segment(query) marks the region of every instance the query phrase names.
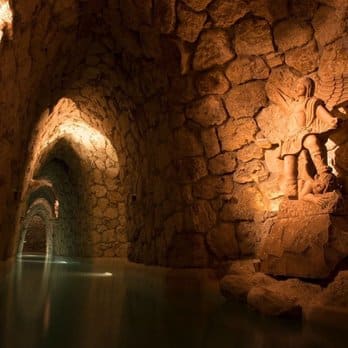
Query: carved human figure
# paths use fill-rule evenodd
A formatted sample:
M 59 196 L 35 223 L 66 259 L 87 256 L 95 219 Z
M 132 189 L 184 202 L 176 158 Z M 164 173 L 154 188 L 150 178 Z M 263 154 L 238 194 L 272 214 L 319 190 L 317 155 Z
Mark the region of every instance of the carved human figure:
M 309 177 L 306 181 L 300 180 L 299 183 L 299 198 L 317 204 L 323 209 L 328 203 L 327 199 L 322 194 L 329 192 L 332 192 L 337 190 L 339 186 L 337 182 L 337 178 L 332 174 L 330 170 L 327 171 L 320 174 L 316 174 L 313 179 Z
M 297 84 L 295 89 L 296 99 L 288 98 L 282 91 L 278 89 L 279 95 L 288 106 L 290 126 L 288 132 L 282 141 L 280 141 L 280 158 L 284 160 L 284 169 L 283 173 L 286 185 L 285 195 L 290 199 L 294 199 L 298 197 L 298 186 L 297 188 L 298 174 L 297 167 L 299 154 L 303 149 L 307 150 L 316 170 L 317 175 L 321 176 L 322 174 L 331 172 L 321 151 L 321 145 L 317 135 L 327 132 L 336 128 L 338 119 L 332 116 L 325 107 L 323 101 L 317 98 L 313 95 L 314 89 L 314 83 L 312 79 L 306 77 L 300 79 Z

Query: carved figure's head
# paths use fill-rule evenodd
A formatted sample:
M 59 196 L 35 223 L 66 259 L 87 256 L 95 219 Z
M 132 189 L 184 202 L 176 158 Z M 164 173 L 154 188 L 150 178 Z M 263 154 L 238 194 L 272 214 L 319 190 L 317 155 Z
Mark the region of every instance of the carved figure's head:
M 327 171 L 319 174 L 318 173 L 315 177 L 313 185 L 313 193 L 315 194 L 319 194 L 329 192 L 333 192 L 338 186 L 336 176 L 332 174 L 330 170 Z
M 301 96 L 309 97 L 313 96 L 314 90 L 314 83 L 312 79 L 307 77 L 302 77 L 304 78 L 300 78 L 297 83 L 295 89 L 296 96 L 300 97 Z

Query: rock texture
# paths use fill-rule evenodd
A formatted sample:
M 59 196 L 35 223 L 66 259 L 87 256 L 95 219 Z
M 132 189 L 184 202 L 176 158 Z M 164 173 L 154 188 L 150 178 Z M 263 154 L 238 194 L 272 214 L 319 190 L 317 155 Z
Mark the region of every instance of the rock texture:
M 53 1 L 35 0 L 11 0 L 0 15 L 0 105 L 0 196 L 3 203 L 0 209 L 0 257 L 4 258 L 15 255 L 27 209 L 39 198 L 45 198 L 53 208 L 54 203 L 47 192 L 54 192 L 59 201 L 59 218 L 54 218 L 56 238 L 53 242 L 56 254 L 107 257 L 126 256 L 132 261 L 166 266 L 205 267 L 236 258 L 255 255 L 262 237 L 270 228 L 270 217 L 277 213 L 281 196 L 281 170 L 283 163 L 277 156 L 277 145 L 289 118 L 274 105 L 277 87 L 294 98 L 294 87 L 298 77 L 311 73 L 312 77 L 341 74 L 347 70 L 345 3 L 341 1 L 196 0 L 96 1 L 70 0 Z M 329 161 L 347 189 L 346 132 L 338 132 L 329 152 Z M 50 181 L 37 191 L 31 185 L 37 179 Z M 275 145 L 264 149 L 258 145 L 265 137 Z
M 228 273 L 221 281 L 220 285 L 221 293 L 229 300 L 235 300 L 247 302 L 250 307 L 265 315 L 274 316 L 297 317 L 301 317 L 303 313 L 307 313 L 313 302 L 322 297 L 324 293 L 319 285 L 315 285 L 301 281 L 297 279 L 292 279 L 281 281 L 275 279 L 263 273 L 257 272 L 251 266 L 252 262 L 242 264 L 237 261 L 232 263 Z M 254 265 L 258 264 L 254 262 Z
M 340 271 L 333 282 L 328 285 L 320 294 L 312 300 L 305 313 L 305 319 L 310 322 L 323 325 L 327 325 L 338 328 L 347 329 L 348 307 L 348 271 Z
M 266 273 L 274 275 L 293 276 L 307 278 L 323 278 L 327 277 L 340 261 L 348 256 L 348 226 L 345 220 L 346 213 L 337 211 L 341 198 L 335 193 L 329 193 L 325 195 L 328 202 L 326 209 L 321 209 L 313 203 L 304 201 L 284 201 L 281 207 L 277 218 L 273 220 L 271 228 L 263 238 L 260 250 L 261 266 L 261 270 Z

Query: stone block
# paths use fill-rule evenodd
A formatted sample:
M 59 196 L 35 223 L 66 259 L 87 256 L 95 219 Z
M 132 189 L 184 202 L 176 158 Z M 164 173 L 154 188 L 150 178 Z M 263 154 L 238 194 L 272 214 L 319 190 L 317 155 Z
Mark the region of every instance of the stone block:
M 234 84 L 240 84 L 246 82 L 250 80 L 262 79 L 266 79 L 269 75 L 269 69 L 262 58 L 257 56 L 242 56 L 238 57 L 229 64 L 226 70 L 226 75 L 229 80 Z
M 154 0 L 154 17 L 155 25 L 161 33 L 168 34 L 174 31 L 176 21 L 175 0 Z
M 219 175 L 226 174 L 234 172 L 235 169 L 237 165 L 237 162 L 234 153 L 230 152 L 224 152 L 209 160 L 208 164 L 208 168 L 211 173 Z
M 315 37 L 319 44 L 319 45 L 324 46 L 332 42 L 336 39 L 340 37 L 345 31 L 345 19 L 344 11 L 339 11 L 334 8 L 327 6 L 321 6 L 317 11 L 313 17 L 312 24 L 315 30 Z
M 252 143 L 252 144 L 244 146 L 244 147 L 237 151 L 237 159 L 242 162 L 248 162 L 254 159 L 262 159 L 263 157 L 263 150 L 258 146 L 254 143 Z
M 177 35 L 182 39 L 189 42 L 195 42 L 197 39 L 204 26 L 207 16 L 205 13 L 197 13 L 191 10 L 187 7 L 185 5 L 179 4 L 177 8 L 177 12 L 178 20 Z
M 260 238 L 260 231 L 261 227 L 257 224 L 253 222 L 241 222 L 237 224 L 236 234 L 240 251 L 241 256 L 246 256 L 255 255 Z
M 263 181 L 267 179 L 269 175 L 269 173 L 265 166 L 263 162 L 259 160 L 252 160 L 252 161 L 245 163 L 243 163 L 239 164 L 234 174 L 234 181 L 238 183 L 242 184 L 250 182 L 254 182 L 258 183 Z
M 212 2 L 212 0 L 183 0 L 183 2 L 194 10 L 197 11 L 201 11 L 205 9 L 208 5 L 208 4 Z
M 274 50 L 271 33 L 269 24 L 264 20 L 259 19 L 251 18 L 238 23 L 235 34 L 235 49 L 238 55 L 260 55 L 275 51 Z
M 268 22 L 272 23 L 288 16 L 288 0 L 251 0 L 249 5 L 252 12 L 255 16 L 265 18 Z
M 344 329 L 348 329 L 348 271 L 341 271 L 335 278 L 319 295 L 314 298 L 306 309 L 305 314 L 305 318 L 306 320 L 314 323 L 327 325 Z
M 208 199 L 212 199 L 216 198 L 219 194 L 231 194 L 233 190 L 233 175 L 224 175 L 222 176 L 208 176 L 195 183 L 193 187 L 193 195 L 198 198 Z
M 232 88 L 230 92 L 226 95 L 225 102 L 227 110 L 231 117 L 235 119 L 246 117 L 252 117 L 263 107 L 267 106 L 267 98 L 265 88 L 265 83 L 262 81 L 254 81 Z
M 217 226 L 209 231 L 207 237 L 207 243 L 210 249 L 219 260 L 226 259 L 231 259 L 238 258 L 239 254 L 239 250 L 237 241 L 236 236 L 235 225 L 231 223 L 222 223 Z
M 235 57 L 235 55 L 231 47 L 229 35 L 223 30 L 217 29 L 211 29 L 206 31 L 201 34 L 200 38 L 195 54 L 194 53 L 193 66 L 194 70 L 199 70 L 197 71 L 208 69 L 214 67 L 214 66 L 223 64 Z
M 218 94 L 220 95 L 225 93 L 229 90 L 230 85 L 224 74 L 218 70 L 212 70 L 198 76 L 196 80 L 196 84 L 197 90 L 200 95 L 214 94 Z
M 299 0 L 291 0 L 290 7 L 291 14 L 292 14 L 296 17 L 303 19 L 311 19 L 313 16 L 317 8 L 317 4 L 316 0 L 305 0 L 307 1 Z
M 230 119 L 224 124 L 218 128 L 218 136 L 222 146 L 222 150 L 229 151 L 234 151 L 239 149 L 246 145 L 250 144 L 254 139 L 254 137 L 257 131 L 257 126 L 255 122 L 252 118 L 243 118 L 235 120 Z
M 319 73 L 320 76 L 337 76 L 342 75 L 348 71 L 348 54 L 347 56 L 348 41 L 347 37 L 340 39 L 331 44 L 326 46 L 323 50 L 320 58 Z
M 189 183 L 194 182 L 207 175 L 208 173 L 206 163 L 203 157 L 194 157 L 192 158 L 188 158 L 174 161 L 172 171 L 170 174 L 171 177 L 179 179 L 180 182 L 185 183 Z
M 258 311 L 263 314 L 271 316 L 299 317 L 302 315 L 302 310 L 300 306 L 294 299 L 290 298 L 283 294 L 264 287 L 253 287 L 249 292 L 247 297 L 247 301 L 250 306 Z
M 318 68 L 319 62 L 319 55 L 317 47 L 315 41 L 311 41 L 309 44 L 303 47 L 292 49 L 285 53 L 285 61 L 287 65 L 294 68 L 303 74 L 308 74 L 314 71 Z
M 205 200 L 196 200 L 193 204 L 189 209 L 189 212 L 192 218 L 193 227 L 196 233 L 205 233 L 215 225 L 216 221 L 216 215 L 209 202 Z
M 261 270 L 266 273 L 274 275 L 291 276 L 307 278 L 325 278 L 330 274 L 341 260 L 348 256 L 348 224 L 346 220 L 347 213 L 344 210 L 340 196 L 334 192 L 323 194 L 327 201 L 326 207 L 322 209 L 313 203 L 301 200 L 297 201 L 284 200 L 280 207 L 279 215 L 274 220 L 268 232 L 262 238 L 259 256 L 261 260 Z
M 221 212 L 220 216 L 221 220 L 226 221 L 254 220 L 254 214 L 264 209 L 263 199 L 260 192 L 253 186 L 249 184 L 242 185 L 236 184 L 235 185 L 233 193 L 233 198 L 225 203 Z
M 186 128 L 181 128 L 175 132 L 174 135 L 174 140 L 177 147 L 177 151 L 178 155 L 182 157 L 187 156 L 198 156 L 203 154 L 203 148 L 202 146 L 193 132 Z
M 202 129 L 201 136 L 201 140 L 202 140 L 206 156 L 209 158 L 216 156 L 220 151 L 220 146 L 219 142 L 215 128 L 209 128 L 205 129 Z
M 214 22 L 217 27 L 227 28 L 231 26 L 235 23 L 246 14 L 249 10 L 247 2 L 243 0 L 237 0 L 233 1 L 227 0 L 217 0 L 212 3 L 208 10 L 210 15 Z
M 193 103 L 186 108 L 186 117 L 193 120 L 199 124 L 204 127 L 208 127 L 216 125 L 220 125 L 228 117 L 223 106 L 222 102 L 219 97 L 215 96 L 208 96 Z
M 275 42 L 279 49 L 285 51 L 293 48 L 302 46 L 309 42 L 313 35 L 313 30 L 311 26 L 305 22 L 294 19 L 288 19 L 277 24 L 274 29 L 274 36 Z
M 220 282 L 220 289 L 223 296 L 230 300 L 237 300 L 246 301 L 249 292 L 255 285 L 262 286 L 272 284 L 277 281 L 272 278 L 262 273 L 256 273 L 247 270 L 231 274 L 226 275 Z M 235 261 L 233 262 L 239 262 Z

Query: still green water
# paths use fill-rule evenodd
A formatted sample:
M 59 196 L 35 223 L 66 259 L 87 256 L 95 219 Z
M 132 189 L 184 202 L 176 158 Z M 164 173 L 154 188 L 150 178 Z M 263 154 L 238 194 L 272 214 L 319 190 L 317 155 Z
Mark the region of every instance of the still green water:
M 234 348 L 254 347 L 259 348 L 348 347 L 348 334 L 307 326 L 295 321 L 264 318 L 248 309 L 243 305 L 235 303 L 228 303 L 210 286 L 202 286 L 206 283 L 207 273 L 201 277 L 193 276 L 197 273 L 170 271 L 158 268 L 135 265 L 122 261 L 108 261 L 98 262 L 78 259 L 58 258 L 47 262 L 43 257 L 26 256 L 17 262 L 15 268 L 0 283 L 0 348 L 60 347 L 88 348 L 129 347 L 191 348 L 200 347 Z

